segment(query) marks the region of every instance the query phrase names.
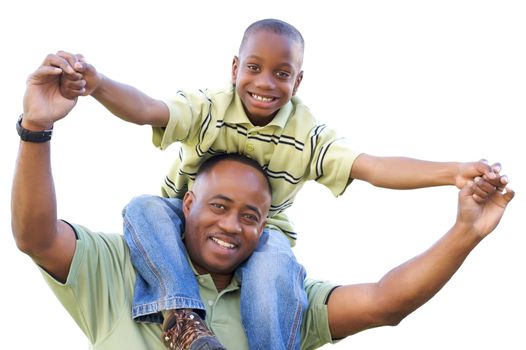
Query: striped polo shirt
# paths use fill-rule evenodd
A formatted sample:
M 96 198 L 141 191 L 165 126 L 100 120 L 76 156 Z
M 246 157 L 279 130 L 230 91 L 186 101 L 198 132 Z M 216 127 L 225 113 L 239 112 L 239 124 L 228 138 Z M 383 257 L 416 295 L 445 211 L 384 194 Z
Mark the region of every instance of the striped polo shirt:
M 297 236 L 284 211 L 292 205 L 296 195 L 306 181 L 314 180 L 328 187 L 335 196 L 341 195 L 349 184 L 351 167 L 358 154 L 349 147 L 343 138 L 338 137 L 334 131 L 325 125 L 318 123 L 306 106 L 296 97 L 280 109 L 271 122 L 264 126 L 254 126 L 247 117 L 240 99 L 232 85 L 227 88 L 220 90 L 179 91 L 173 99 L 165 101 L 170 111 L 170 117 L 167 126 L 163 128 L 153 128 L 153 142 L 157 147 L 164 149 L 174 142 L 180 142 L 179 154 L 166 177 L 162 187 L 162 196 L 182 198 L 185 192 L 191 188 L 199 165 L 209 157 L 221 153 L 240 153 L 256 160 L 263 168 L 270 180 L 273 191 L 267 226 L 279 229 L 287 235 L 293 245 Z

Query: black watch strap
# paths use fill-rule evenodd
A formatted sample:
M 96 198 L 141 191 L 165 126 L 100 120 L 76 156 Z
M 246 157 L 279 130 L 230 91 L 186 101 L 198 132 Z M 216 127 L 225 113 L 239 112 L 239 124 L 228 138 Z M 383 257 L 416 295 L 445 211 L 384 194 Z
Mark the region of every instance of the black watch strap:
M 27 129 L 23 128 L 21 124 L 23 115 L 20 116 L 16 124 L 16 128 L 21 140 L 28 142 L 40 143 L 47 142 L 51 140 L 52 133 L 52 129 L 39 131 L 31 131 Z

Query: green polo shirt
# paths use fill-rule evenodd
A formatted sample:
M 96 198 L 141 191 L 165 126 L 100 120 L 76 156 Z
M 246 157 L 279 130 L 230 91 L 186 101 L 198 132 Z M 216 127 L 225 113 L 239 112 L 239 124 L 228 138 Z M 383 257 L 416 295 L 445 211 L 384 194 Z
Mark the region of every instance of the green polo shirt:
M 206 159 L 218 153 L 240 153 L 256 160 L 263 168 L 271 183 L 273 192 L 268 224 L 287 234 L 293 245 L 297 235 L 284 212 L 292 205 L 296 195 L 306 181 L 314 180 L 329 188 L 335 196 L 341 195 L 350 182 L 350 173 L 353 162 L 359 154 L 350 148 L 345 140 L 339 137 L 335 131 L 315 119 L 308 108 L 296 96 L 281 108 L 271 122 L 264 126 L 254 126 L 246 116 L 241 100 L 231 85 L 225 89 L 213 91 L 201 90 L 196 92 L 179 91 L 173 99 L 165 101 L 170 111 L 169 122 L 165 128 L 153 128 L 153 143 L 162 150 L 175 142 L 180 142 L 179 154 L 166 177 L 162 187 L 163 196 L 180 198 L 192 185 L 199 165 Z
M 57 297 L 89 340 L 92 349 L 103 350 L 145 350 L 166 349 L 161 341 L 161 329 L 159 324 L 136 323 L 132 318 L 131 313 L 134 284 L 136 275 L 131 262 L 128 249 L 121 235 L 111 234 L 95 233 L 79 225 L 73 225 L 78 237 L 74 256 L 67 279 L 64 284 L 57 281 L 45 271 L 41 269 L 44 278 Z M 218 293 L 209 274 L 197 276 L 201 297 L 207 309 L 206 323 L 227 349 L 249 349 L 240 318 L 240 291 L 238 282 L 234 279 L 226 289 Z M 309 303 L 302 326 L 302 349 L 313 349 L 331 341 L 327 316 L 326 298 L 335 285 L 330 283 L 308 280 L 306 286 Z

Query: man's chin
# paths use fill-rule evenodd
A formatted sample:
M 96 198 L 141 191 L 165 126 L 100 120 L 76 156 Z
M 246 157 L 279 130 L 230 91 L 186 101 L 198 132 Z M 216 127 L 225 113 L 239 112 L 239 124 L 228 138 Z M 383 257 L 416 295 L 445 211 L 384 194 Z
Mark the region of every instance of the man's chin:
M 206 262 L 206 266 L 204 266 L 210 273 L 221 274 L 232 274 L 241 263 L 242 262 L 236 263 L 238 262 L 227 262 L 219 260 L 211 260 Z

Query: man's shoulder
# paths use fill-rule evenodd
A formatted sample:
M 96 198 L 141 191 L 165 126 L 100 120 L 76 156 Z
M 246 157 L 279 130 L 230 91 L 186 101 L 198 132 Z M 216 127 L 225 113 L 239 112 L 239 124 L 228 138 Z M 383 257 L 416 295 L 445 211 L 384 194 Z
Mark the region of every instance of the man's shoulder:
M 123 235 L 116 233 L 111 233 L 97 232 L 90 229 L 82 225 L 74 223 L 67 223 L 74 229 L 78 242 L 83 240 L 92 244 L 98 245 L 103 244 L 112 249 L 117 249 L 119 250 L 126 249 L 126 244 Z
M 73 228 L 77 237 L 77 246 L 74 258 L 74 262 L 81 264 L 94 264 L 99 265 L 99 263 L 104 261 L 108 274 L 112 268 L 121 272 L 127 269 L 130 262 L 129 250 L 122 234 L 112 233 L 95 232 L 84 226 L 77 224 L 70 224 Z

